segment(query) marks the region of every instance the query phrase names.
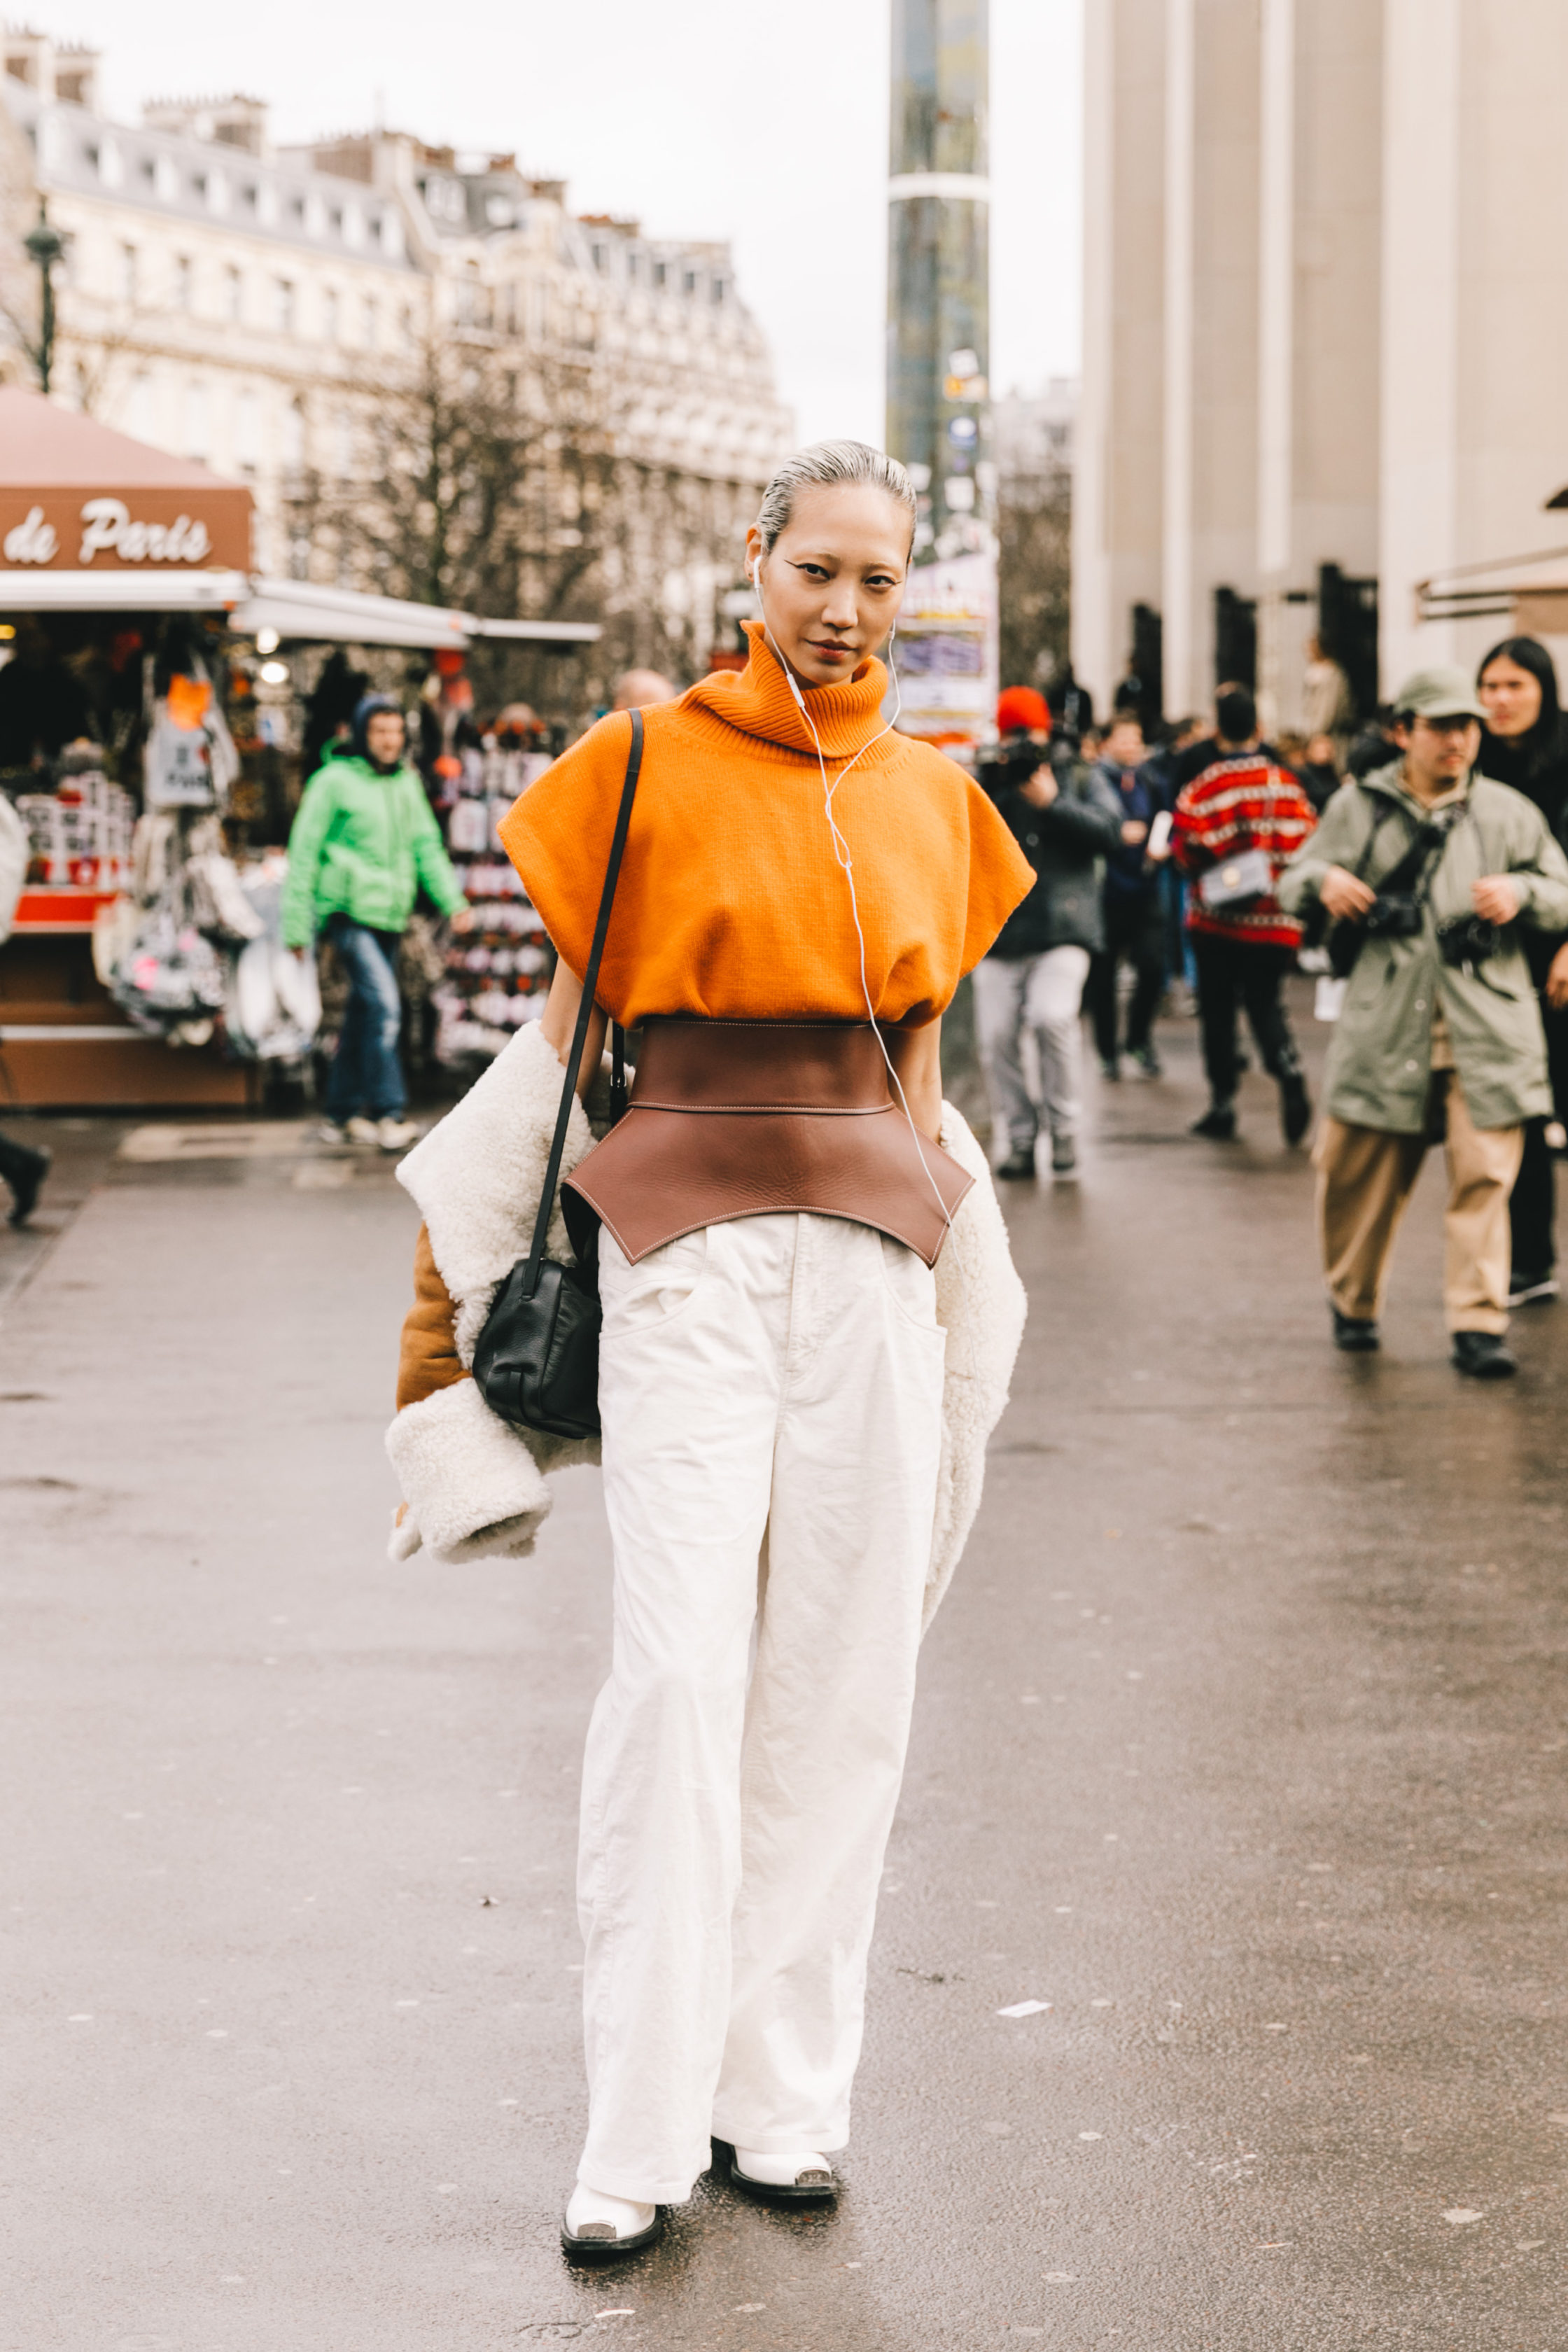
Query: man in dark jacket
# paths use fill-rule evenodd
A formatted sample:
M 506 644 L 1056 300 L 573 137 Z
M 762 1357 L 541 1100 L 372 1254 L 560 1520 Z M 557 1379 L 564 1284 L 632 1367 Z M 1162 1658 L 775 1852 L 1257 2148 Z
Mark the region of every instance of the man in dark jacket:
M 1030 688 L 1008 688 L 997 704 L 998 743 L 981 755 L 978 777 L 1037 872 L 1037 882 L 973 973 L 977 1038 L 997 1129 L 1008 1145 L 997 1174 L 1016 1181 L 1035 1175 L 1035 1151 L 1042 1108 L 1052 1136 L 1052 1172 L 1063 1178 L 1076 1174 L 1079 1092 L 1081 999 L 1092 955 L 1104 945 L 1101 898 L 1104 859 L 1122 845 L 1122 810 L 1108 784 L 1079 762 L 1058 775 L 1047 761 L 1051 718 L 1042 697 Z M 1043 1102 L 1038 1108 L 1028 1092 L 1019 1051 L 1026 1026 L 1035 1034 Z
M 1091 968 L 1087 997 L 1104 1076 L 1113 1081 L 1120 1079 L 1118 970 L 1123 960 L 1131 964 L 1136 981 L 1128 1016 L 1126 1049 L 1143 1076 L 1159 1077 L 1162 1069 L 1152 1042 L 1152 1023 L 1165 986 L 1164 913 L 1162 867 L 1168 852 L 1151 849 L 1151 830 L 1162 806 L 1147 758 L 1141 727 L 1134 714 L 1121 713 L 1110 730 L 1097 770 L 1118 800 L 1121 820 L 1121 842 L 1106 863 L 1103 901 L 1105 941 Z

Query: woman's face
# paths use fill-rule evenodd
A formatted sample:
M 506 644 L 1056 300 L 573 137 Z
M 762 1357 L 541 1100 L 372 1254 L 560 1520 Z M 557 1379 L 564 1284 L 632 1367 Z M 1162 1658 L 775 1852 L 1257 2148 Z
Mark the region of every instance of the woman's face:
M 802 684 L 814 687 L 841 682 L 884 644 L 896 620 L 904 583 L 910 540 L 910 515 L 896 499 L 873 484 L 814 487 L 799 495 L 790 523 L 766 555 L 755 527 L 747 534 L 748 570 L 760 560 L 760 597 L 769 638 Z
M 1492 735 L 1504 739 L 1517 738 L 1528 733 L 1540 718 L 1542 699 L 1542 684 L 1531 672 L 1504 655 L 1494 659 L 1483 672 L 1478 690 Z
M 378 711 L 372 715 L 366 726 L 365 738 L 368 751 L 372 760 L 384 763 L 391 762 L 398 757 L 404 748 L 405 728 L 402 714 L 393 711 Z

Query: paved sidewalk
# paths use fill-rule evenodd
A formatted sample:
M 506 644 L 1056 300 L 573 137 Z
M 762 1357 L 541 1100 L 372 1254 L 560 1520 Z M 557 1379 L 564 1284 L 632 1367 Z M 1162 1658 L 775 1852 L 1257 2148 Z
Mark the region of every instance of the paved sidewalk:
M 0 1328 L 5 1641 L 6 2231 L 2 2352 L 467 2352 L 579 2340 L 676 2352 L 931 2352 L 1014 2344 L 1137 2352 L 1552 2352 L 1563 2339 L 1568 2060 L 1563 1999 L 1565 1306 L 1518 1318 L 1524 1376 L 1510 1389 L 1460 1387 L 1439 1328 L 1436 1169 L 1416 1192 L 1382 1360 L 1334 1357 L 1311 1258 L 1309 1169 L 1279 1147 L 1267 1084 L 1247 1080 L 1241 1146 L 1198 1146 L 1193 1024 L 1163 1030 L 1170 1080 L 1105 1092 L 1082 1185 L 1008 1196 L 1034 1311 L 977 1537 L 931 1639 L 873 1961 L 872 2014 L 843 2206 L 828 2219 L 773 2214 L 706 2182 L 656 2255 L 594 2280 L 563 2267 L 554 2233 L 582 2129 L 572 1857 L 580 1744 L 605 1655 L 607 1557 L 595 1474 L 568 1477 L 534 1563 L 441 1570 L 382 1555 L 392 1483 L 380 1448 L 416 1215 L 380 1161 L 325 1187 L 289 1155 L 189 1164 L 98 1160 Z

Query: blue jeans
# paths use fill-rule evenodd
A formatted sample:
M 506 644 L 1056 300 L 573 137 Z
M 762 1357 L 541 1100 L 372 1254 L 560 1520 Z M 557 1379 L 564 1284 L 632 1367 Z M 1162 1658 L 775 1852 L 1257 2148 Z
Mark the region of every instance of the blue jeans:
M 338 912 L 330 917 L 325 929 L 348 973 L 351 992 L 327 1084 L 325 1108 L 329 1118 L 340 1124 L 362 1111 L 374 1118 L 403 1116 L 407 1101 L 398 1053 L 402 1010 L 395 967 L 399 934 L 374 930 Z

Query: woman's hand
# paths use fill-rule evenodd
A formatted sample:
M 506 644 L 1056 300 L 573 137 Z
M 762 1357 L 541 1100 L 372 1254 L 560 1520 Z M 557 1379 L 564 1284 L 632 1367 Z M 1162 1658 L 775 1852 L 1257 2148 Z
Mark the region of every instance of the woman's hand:
M 1319 890 L 1320 900 L 1326 911 L 1336 919 L 1356 919 L 1364 916 L 1374 903 L 1376 893 L 1366 882 L 1341 866 L 1330 865 Z
M 472 907 L 466 903 L 450 914 L 447 919 L 449 928 L 454 933 L 466 934 L 473 929 L 475 918 Z
M 1545 987 L 1548 1001 L 1553 1008 L 1561 1010 L 1568 1006 L 1568 944 L 1564 944 L 1556 952 L 1549 968 Z
M 567 1061 L 583 994 L 583 982 L 563 960 L 558 961 L 540 1028 L 564 1067 Z M 608 1016 L 596 1007 L 591 1016 L 576 1085 L 579 1098 L 584 1097 L 601 1066 Z
M 1125 820 L 1121 826 L 1121 838 L 1124 845 L 1131 847 L 1139 845 L 1146 840 L 1149 830 L 1148 825 L 1138 820 Z

